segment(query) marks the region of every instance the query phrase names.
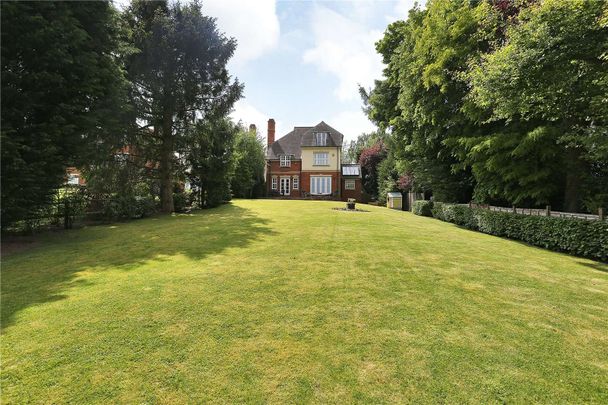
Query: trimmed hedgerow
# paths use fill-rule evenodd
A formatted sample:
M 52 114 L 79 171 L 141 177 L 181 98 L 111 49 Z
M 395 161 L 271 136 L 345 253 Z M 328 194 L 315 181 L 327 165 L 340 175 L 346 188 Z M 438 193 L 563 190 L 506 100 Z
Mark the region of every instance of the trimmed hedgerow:
M 518 214 L 493 211 L 459 205 L 439 203 L 432 205 L 432 216 L 438 219 L 456 224 L 470 229 L 497 236 L 519 240 L 536 246 L 602 261 L 608 261 L 608 221 L 591 221 L 572 218 L 564 218 L 537 216 L 529 216 Z
M 428 200 L 418 200 L 420 201 L 415 201 L 413 205 L 413 213 L 417 215 L 425 216 L 430 217 L 432 216 L 432 212 L 433 202 Z

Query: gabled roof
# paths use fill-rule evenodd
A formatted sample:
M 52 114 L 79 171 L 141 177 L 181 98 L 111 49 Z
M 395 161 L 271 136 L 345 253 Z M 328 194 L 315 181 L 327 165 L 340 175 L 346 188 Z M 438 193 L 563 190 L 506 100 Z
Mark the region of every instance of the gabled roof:
M 315 134 L 319 132 L 323 132 L 328 133 L 327 144 L 323 146 L 338 147 L 342 147 L 343 135 L 339 132 L 331 127 L 323 121 L 322 121 L 314 127 L 307 130 L 302 136 L 301 146 L 321 146 L 316 144 Z
M 296 127 L 290 132 L 272 143 L 267 152 L 267 159 L 278 159 L 282 155 L 290 155 L 295 159 L 301 159 L 301 147 L 313 146 L 317 146 L 314 134 L 318 132 L 328 132 L 328 137 L 326 146 L 333 147 L 342 147 L 343 135 L 323 121 L 313 127 L 303 127 L 305 126 Z

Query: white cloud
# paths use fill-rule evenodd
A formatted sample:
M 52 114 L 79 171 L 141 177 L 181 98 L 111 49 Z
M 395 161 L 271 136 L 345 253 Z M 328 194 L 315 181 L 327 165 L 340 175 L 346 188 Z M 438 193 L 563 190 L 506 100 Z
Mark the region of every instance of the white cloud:
M 268 119 L 273 118 L 269 114 L 265 114 L 249 103 L 246 100 L 242 99 L 235 103 L 234 109 L 230 116 L 234 122 L 241 121 L 246 128 L 249 128 L 250 124 L 255 124 L 259 135 L 265 138 L 267 134 L 267 125 Z M 286 129 L 281 121 L 275 120 L 275 140 L 286 134 Z
M 204 0 L 203 5 L 203 12 L 217 19 L 218 27 L 229 37 L 236 37 L 238 44 L 235 54 L 231 62 L 238 65 L 255 59 L 278 46 L 280 31 L 279 19 L 276 13 L 276 0 Z
M 346 110 L 337 114 L 326 121 L 332 127 L 341 132 L 344 136 L 344 144 L 349 144 L 351 140 L 355 140 L 360 134 L 374 131 L 377 129 L 373 123 L 368 120 L 362 110 Z
M 315 5 L 312 15 L 312 29 L 315 46 L 304 53 L 303 60 L 308 63 L 314 64 L 321 70 L 334 74 L 338 78 L 339 83 L 336 94 L 341 101 L 358 99 L 358 84 L 368 87 L 373 86 L 373 79 L 380 78 L 383 66 L 380 56 L 376 53 L 374 43 L 383 36 L 381 31 L 365 29 L 365 26 L 357 21 L 349 19 L 325 6 Z
M 414 7 L 415 3 L 419 4 L 421 8 L 425 8 L 426 0 L 398 0 L 394 8 L 395 15 L 387 16 L 387 21 L 390 23 L 399 20 L 406 20 L 408 17 L 409 10 Z

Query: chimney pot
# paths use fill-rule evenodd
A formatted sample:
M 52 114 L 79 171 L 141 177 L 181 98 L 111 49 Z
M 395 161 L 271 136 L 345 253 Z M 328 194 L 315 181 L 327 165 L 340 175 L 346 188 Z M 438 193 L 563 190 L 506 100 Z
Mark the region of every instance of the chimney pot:
M 250 124 L 249 129 L 250 132 L 256 133 L 256 125 L 254 124 Z
M 268 121 L 267 138 L 267 142 L 268 146 L 271 146 L 275 139 L 275 120 L 271 118 Z

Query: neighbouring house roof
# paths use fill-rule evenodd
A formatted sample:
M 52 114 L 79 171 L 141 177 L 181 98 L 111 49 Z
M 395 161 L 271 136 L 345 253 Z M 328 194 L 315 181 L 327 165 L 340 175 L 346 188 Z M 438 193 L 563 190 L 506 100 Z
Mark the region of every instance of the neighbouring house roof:
M 313 146 L 317 146 L 315 142 L 316 140 L 314 134 L 318 132 L 324 132 L 328 133 L 327 144 L 324 146 L 333 147 L 342 147 L 343 135 L 323 121 L 313 127 L 303 127 L 305 126 L 296 127 L 290 132 L 272 143 L 268 149 L 267 154 L 267 159 L 278 159 L 282 155 L 290 155 L 295 159 L 301 159 L 301 147 Z
M 349 177 L 361 177 L 361 168 L 359 164 L 342 164 L 342 176 Z

